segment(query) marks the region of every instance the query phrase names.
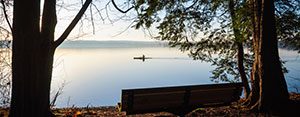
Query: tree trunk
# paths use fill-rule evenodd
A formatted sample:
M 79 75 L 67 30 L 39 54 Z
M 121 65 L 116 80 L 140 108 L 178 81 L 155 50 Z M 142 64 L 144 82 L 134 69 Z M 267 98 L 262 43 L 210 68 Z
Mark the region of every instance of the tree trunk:
M 229 3 L 229 8 L 231 19 L 233 31 L 235 38 L 235 42 L 237 46 L 237 52 L 238 52 L 237 56 L 238 64 L 238 68 L 242 83 L 243 83 L 244 91 L 246 99 L 248 97 L 250 93 L 250 89 L 249 84 L 245 71 L 244 64 L 243 66 L 244 58 L 244 52 L 243 43 L 243 39 L 241 39 L 240 29 L 239 31 L 238 27 L 237 29 L 236 22 L 235 5 L 234 0 L 230 0 Z
M 14 4 L 13 35 L 13 44 L 12 67 L 12 94 L 10 110 L 10 117 L 45 117 L 50 116 L 49 100 L 50 94 L 50 88 L 52 73 L 52 69 L 54 50 L 51 45 L 50 41 L 51 35 L 45 36 L 40 34 L 40 0 L 32 0 L 28 1 L 20 0 L 14 0 Z
M 252 81 L 253 79 L 252 85 L 253 91 L 252 89 L 251 100 L 256 103 L 251 103 L 252 108 L 257 110 L 261 112 L 276 114 L 281 114 L 286 109 L 286 105 L 288 101 L 289 96 L 286 83 L 279 58 L 278 49 L 277 43 L 278 44 L 276 32 L 274 12 L 274 0 L 254 0 L 254 31 L 253 44 L 254 48 L 255 58 L 252 71 Z
M 240 74 L 241 80 L 243 84 L 244 88 L 245 98 L 249 98 L 247 97 L 249 96 L 251 91 L 250 90 L 248 79 L 246 75 L 244 65 L 243 66 L 244 58 L 244 51 L 242 43 L 239 43 L 237 44 L 238 48 L 238 58 L 237 56 L 238 62 L 238 69 Z
M 92 0 L 86 0 L 79 12 L 72 21 L 60 38 L 56 41 L 54 41 L 54 34 L 56 23 L 56 0 L 44 0 L 44 4 L 41 27 L 40 24 L 40 0 L 14 0 L 13 37 L 12 71 L 12 93 L 10 109 L 10 117 L 46 117 L 51 116 L 50 106 L 50 88 L 51 84 L 52 72 L 53 58 L 55 50 L 67 37 L 75 26 L 84 13 L 88 7 Z
M 45 117 L 50 116 L 49 103 L 49 97 L 52 69 L 53 55 L 53 51 L 47 50 L 43 50 L 40 48 L 36 48 L 35 47 L 36 51 L 27 49 L 29 48 L 26 47 L 31 45 L 28 43 L 22 48 L 13 50 L 13 87 L 12 100 L 10 114 L 11 117 L 19 117 L 23 116 L 38 117 Z M 40 47 L 39 44 L 35 44 L 35 46 Z M 22 51 L 21 49 L 26 50 L 28 51 Z

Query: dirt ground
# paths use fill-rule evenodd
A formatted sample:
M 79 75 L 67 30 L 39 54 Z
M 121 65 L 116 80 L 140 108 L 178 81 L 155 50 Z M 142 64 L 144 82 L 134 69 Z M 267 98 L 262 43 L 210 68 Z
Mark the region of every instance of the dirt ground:
M 53 108 L 52 110 L 55 116 L 60 117 L 125 117 L 127 113 L 123 112 L 119 112 L 116 106 L 108 106 L 104 107 L 79 107 L 59 108 Z M 186 115 L 186 117 L 205 117 L 209 116 L 218 117 L 242 117 L 246 116 L 247 117 L 251 117 L 264 116 L 264 115 L 248 111 L 241 110 L 227 106 L 223 106 L 219 107 L 201 108 L 199 108 L 193 111 Z M 143 114 L 129 115 L 126 116 L 130 117 L 175 117 L 177 116 L 170 113 L 164 112 L 160 112 L 158 113 L 149 113 Z M 290 99 L 297 102 L 300 102 L 300 94 L 298 93 L 291 93 L 290 95 Z M 2 109 L 4 108 L 0 109 L 0 117 L 4 117 L 8 116 L 8 109 Z M 295 110 L 299 109 L 298 113 L 299 111 L 300 113 L 300 108 L 298 108 L 300 103 L 296 103 Z M 298 116 L 300 115 L 296 115 L 294 116 Z

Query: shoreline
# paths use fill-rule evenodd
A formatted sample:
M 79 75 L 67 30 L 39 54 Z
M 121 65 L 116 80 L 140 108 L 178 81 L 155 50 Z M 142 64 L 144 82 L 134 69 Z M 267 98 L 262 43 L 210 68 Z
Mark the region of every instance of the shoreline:
M 80 117 L 84 116 L 93 117 L 100 117 L 98 116 L 105 117 L 113 117 L 111 116 L 118 117 L 124 117 L 126 116 L 126 112 L 121 112 L 117 109 L 117 105 L 113 106 L 109 106 L 89 107 L 90 106 L 82 107 L 74 107 L 76 106 L 71 107 L 57 108 L 55 107 L 51 109 L 53 113 L 56 117 Z M 263 116 L 258 113 L 240 109 L 233 108 L 232 106 L 217 106 L 219 107 L 199 108 L 193 111 L 186 115 L 186 117 L 205 116 L 225 116 L 223 115 L 230 116 Z M 298 107 L 300 103 L 300 93 L 297 93 L 294 92 L 290 93 L 290 98 L 291 102 L 295 103 L 296 107 L 290 108 L 291 112 L 295 112 L 296 114 L 300 114 L 299 108 Z M 160 116 L 177 117 L 177 116 L 171 113 L 165 112 L 159 112 L 155 113 L 150 113 L 131 115 L 131 117 L 155 117 Z M 8 108 L 1 108 L 0 106 L 0 116 L 3 117 L 7 117 L 8 115 Z M 233 105 L 235 105 L 234 102 Z

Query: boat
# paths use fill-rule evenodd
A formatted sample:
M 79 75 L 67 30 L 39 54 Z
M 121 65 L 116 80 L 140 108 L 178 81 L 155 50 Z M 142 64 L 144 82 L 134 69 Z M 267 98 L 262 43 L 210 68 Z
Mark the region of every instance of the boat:
M 140 56 L 142 57 L 135 57 L 132 59 L 142 59 L 140 60 L 145 61 L 145 59 L 153 59 L 150 57 L 145 57 L 145 55 Z

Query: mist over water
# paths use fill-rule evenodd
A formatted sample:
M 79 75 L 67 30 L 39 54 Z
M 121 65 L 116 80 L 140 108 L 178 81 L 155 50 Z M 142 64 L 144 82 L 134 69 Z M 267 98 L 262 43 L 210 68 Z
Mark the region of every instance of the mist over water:
M 136 88 L 156 87 L 173 86 L 188 85 L 209 84 L 214 83 L 209 78 L 211 75 L 210 71 L 215 67 L 208 63 L 193 60 L 184 53 L 175 48 L 167 48 L 166 43 L 156 42 L 119 41 L 105 41 L 101 42 L 93 41 L 77 41 L 75 42 L 64 42 L 64 44 L 58 48 L 55 54 L 52 84 L 52 96 L 64 81 L 66 83 L 62 94 L 58 99 L 56 105 L 57 107 L 76 106 L 113 106 L 120 102 L 121 94 L 121 89 Z M 286 63 L 289 73 L 285 75 L 290 91 L 296 91 L 296 87 L 300 88 L 300 67 L 300 61 L 297 52 L 280 49 L 280 55 Z M 142 55 L 153 58 L 144 61 L 137 59 L 133 59 L 133 57 L 141 57 Z

